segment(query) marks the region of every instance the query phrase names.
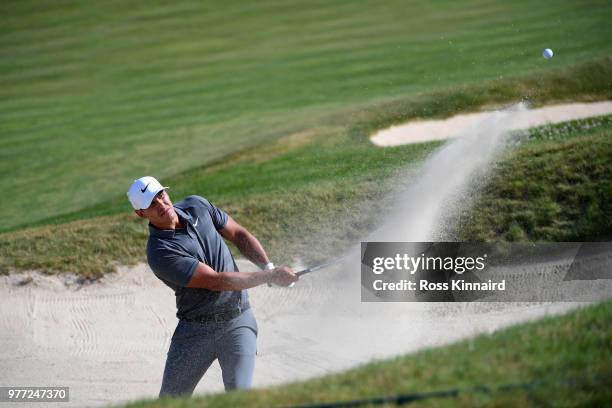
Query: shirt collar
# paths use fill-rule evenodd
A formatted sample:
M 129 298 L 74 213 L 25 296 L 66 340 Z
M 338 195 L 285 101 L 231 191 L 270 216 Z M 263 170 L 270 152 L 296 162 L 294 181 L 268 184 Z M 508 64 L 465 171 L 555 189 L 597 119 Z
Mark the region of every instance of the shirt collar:
M 165 230 L 159 229 L 152 224 L 150 222 L 148 225 L 150 235 L 153 236 L 165 238 L 170 238 L 174 237 L 175 233 L 174 229 Z M 187 221 L 185 224 L 191 223 L 192 218 L 190 214 L 182 209 L 178 207 L 174 206 L 175 211 L 180 219 Z
M 187 212 L 180 208 L 175 206 L 174 208 L 179 217 L 187 221 L 190 221 L 191 223 L 192 217 L 188 212 Z

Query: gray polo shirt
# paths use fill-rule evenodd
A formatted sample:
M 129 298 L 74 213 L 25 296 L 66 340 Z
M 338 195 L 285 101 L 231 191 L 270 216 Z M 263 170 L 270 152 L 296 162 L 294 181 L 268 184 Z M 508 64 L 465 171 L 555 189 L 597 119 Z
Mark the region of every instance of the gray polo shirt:
M 149 265 L 157 277 L 175 291 L 178 319 L 193 318 L 236 310 L 239 305 L 245 310 L 248 305 L 248 295 L 246 290 L 238 291 L 214 291 L 202 288 L 186 288 L 199 262 L 205 263 L 217 272 L 238 271 L 235 261 L 218 230 L 224 228 L 229 216 L 202 197 L 193 195 L 173 205 L 184 226 L 184 229 L 168 230 L 161 230 L 149 224 L 150 235 L 147 246 L 147 257 Z

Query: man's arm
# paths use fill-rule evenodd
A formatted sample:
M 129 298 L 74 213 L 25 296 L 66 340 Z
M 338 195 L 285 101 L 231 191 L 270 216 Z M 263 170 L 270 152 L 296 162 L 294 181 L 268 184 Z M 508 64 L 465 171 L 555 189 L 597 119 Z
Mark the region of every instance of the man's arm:
M 264 283 L 271 283 L 282 286 L 287 286 L 299 279 L 289 268 L 284 267 L 258 272 L 216 272 L 209 266 L 200 262 L 196 268 L 190 280 L 186 286 L 190 288 L 204 288 L 215 291 L 230 291 L 246 289 L 254 287 Z
M 245 228 L 228 216 L 228 219 L 225 225 L 219 232 L 224 238 L 233 243 L 244 256 L 252 262 L 263 268 L 267 264 L 270 262 L 268 257 L 263 247 L 256 237 Z

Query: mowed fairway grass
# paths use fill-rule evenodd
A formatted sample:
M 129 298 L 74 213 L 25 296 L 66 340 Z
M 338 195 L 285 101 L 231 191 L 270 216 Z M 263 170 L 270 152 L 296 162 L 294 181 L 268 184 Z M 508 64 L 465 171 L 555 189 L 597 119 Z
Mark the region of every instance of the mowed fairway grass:
M 212 162 L 230 154 L 316 125 L 320 117 L 385 100 L 457 85 L 548 70 L 612 54 L 612 7 L 609 2 L 505 1 L 436 2 L 420 1 L 350 1 L 234 2 L 181 2 L 141 1 L 73 2 L 3 1 L 0 5 L 0 188 L 5 196 L 0 211 L 2 231 L 107 201 L 122 194 L 134 177 L 149 173 L 164 178 Z M 546 61 L 539 55 L 545 46 L 558 52 L 553 60 Z
M 505 2 L 499 1 L 431 2 L 205 2 L 50 2 L 1 2 L 0 8 L 0 186 L 4 195 L 0 211 L 0 271 L 38 269 L 48 272 L 69 271 L 97 277 L 117 264 L 142 260 L 146 231 L 144 223 L 135 220 L 124 193 L 133 179 L 148 173 L 171 185 L 174 198 L 197 193 L 220 205 L 259 235 L 276 259 L 323 256 L 370 227 L 376 219 L 359 215 L 375 213 L 398 170 L 411 172 L 439 143 L 384 149 L 371 147 L 366 139 L 372 130 L 412 118 L 439 116 L 527 99 L 537 104 L 577 100 L 612 99 L 612 28 L 608 23 L 612 14 L 610 2 Z M 555 58 L 547 61 L 540 56 L 544 46 L 555 49 Z

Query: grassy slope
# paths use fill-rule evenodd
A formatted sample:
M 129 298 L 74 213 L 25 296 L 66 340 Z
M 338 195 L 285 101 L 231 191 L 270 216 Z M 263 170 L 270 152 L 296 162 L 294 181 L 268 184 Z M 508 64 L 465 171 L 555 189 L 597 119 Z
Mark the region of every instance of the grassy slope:
M 112 1 L 87 4 L 71 1 L 57 1 L 46 4 L 32 1 L 2 1 L 0 12 L 0 188 L 7 198 L 0 207 L 1 231 L 99 205 L 122 195 L 133 178 L 144 173 L 166 178 L 282 136 L 320 126 L 323 117 L 358 109 L 375 101 L 395 99 L 450 86 L 545 71 L 610 55 L 612 51 L 610 18 L 612 10 L 608 1 L 570 2 L 494 1 L 486 0 L 442 3 L 389 1 L 384 4 L 372 0 L 322 2 L 195 2 Z M 558 54 L 552 61 L 545 61 L 538 56 L 544 46 L 551 46 Z
M 176 197 L 194 193 L 206 196 L 256 233 L 276 261 L 290 262 L 297 256 L 313 261 L 319 260 L 355 242 L 377 222 L 376 213 L 385 206 L 384 195 L 394 184 L 394 176 L 399 175 L 404 182 L 416 165 L 440 143 L 432 143 L 381 149 L 373 147 L 367 140 L 367 135 L 374 129 L 420 116 L 444 116 L 460 109 L 473 109 L 481 105 L 506 103 L 518 99 L 537 82 L 540 86 L 530 99 L 536 103 L 576 98 L 585 100 L 612 97 L 612 62 L 606 60 L 536 77 L 528 76 L 521 79 L 503 80 L 400 99 L 359 111 L 352 116 L 350 126 L 341 126 L 333 116 L 320 126 L 281 138 L 275 144 L 262 146 L 232 155 L 210 166 L 202 166 L 163 181 L 172 186 L 171 194 Z M 57 222 L 82 220 L 56 226 L 46 226 L 0 234 L 0 272 L 16 269 L 38 269 L 47 272 L 75 271 L 86 277 L 96 277 L 109 270 L 117 263 L 127 264 L 143 259 L 143 249 L 147 234 L 144 224 L 126 211 L 126 200 L 122 194 L 113 200 L 70 214 Z M 594 154 L 606 154 L 599 150 Z
M 410 407 L 430 407 L 451 406 L 455 407 L 492 406 L 603 406 L 612 399 L 612 331 L 608 328 L 612 315 L 612 303 L 608 302 L 576 311 L 561 317 L 550 318 L 505 329 L 489 335 L 483 335 L 445 347 L 429 349 L 418 353 L 372 363 L 335 375 L 330 375 L 308 381 L 246 392 L 235 392 L 190 399 L 146 401 L 132 403 L 127 407 L 222 407 L 231 406 L 254 407 L 269 407 L 318 402 L 328 402 L 406 393 L 425 392 L 455 388 L 471 388 L 479 385 L 494 386 L 511 383 L 526 383 L 539 380 L 551 381 L 543 386 L 526 391 L 520 390 L 492 393 L 463 393 L 457 398 L 438 398 L 410 405 Z M 571 386 L 555 381 L 572 378 L 578 383 Z M 599 376 L 599 383 L 592 380 Z
M 587 241 L 612 238 L 612 205 L 609 200 L 612 195 L 612 115 L 596 119 L 577 121 L 536 129 L 531 132 L 529 139 L 510 151 L 493 172 L 487 184 L 480 193 L 473 206 L 459 220 L 459 239 L 472 241 Z

